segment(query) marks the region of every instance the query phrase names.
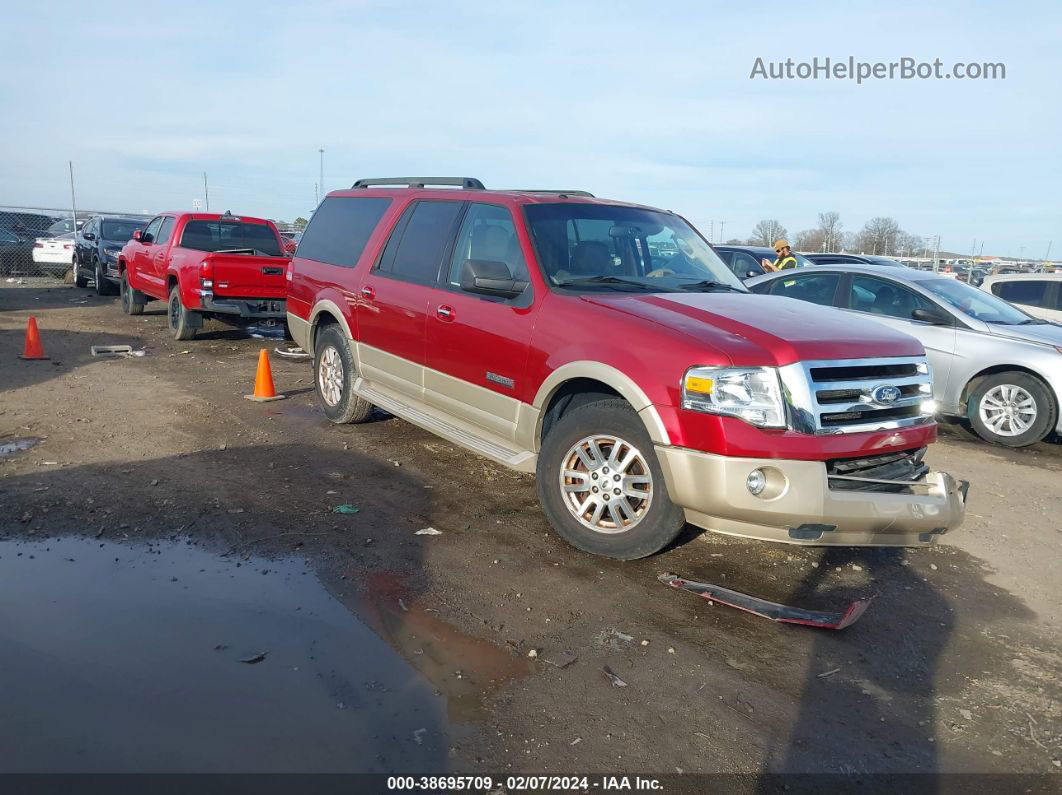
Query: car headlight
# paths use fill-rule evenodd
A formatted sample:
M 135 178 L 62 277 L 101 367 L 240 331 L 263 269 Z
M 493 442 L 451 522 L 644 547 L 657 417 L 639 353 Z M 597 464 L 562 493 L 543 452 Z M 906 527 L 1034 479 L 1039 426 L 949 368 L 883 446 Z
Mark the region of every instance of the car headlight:
M 786 420 L 778 372 L 774 367 L 692 367 L 685 373 L 682 384 L 682 408 L 692 410 L 735 417 L 757 427 L 770 428 L 786 428 Z
M 104 254 L 111 257 L 116 258 L 120 254 L 121 248 L 104 248 Z

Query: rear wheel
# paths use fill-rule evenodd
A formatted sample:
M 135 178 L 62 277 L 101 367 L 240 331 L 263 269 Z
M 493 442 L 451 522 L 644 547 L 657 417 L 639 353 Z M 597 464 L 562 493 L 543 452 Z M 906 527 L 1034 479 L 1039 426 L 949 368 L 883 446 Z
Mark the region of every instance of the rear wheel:
M 371 416 L 373 405 L 353 392 L 352 386 L 355 375 L 353 356 L 349 342 L 338 325 L 333 324 L 324 327 L 317 335 L 314 360 L 315 388 L 318 400 L 326 417 L 335 424 L 359 423 L 364 422 Z
M 81 274 L 78 258 L 75 256 L 72 262 L 72 281 L 75 287 L 82 288 L 87 287 L 87 282 Z
M 113 287 L 105 275 L 105 269 L 98 257 L 93 257 L 93 267 L 95 287 L 95 292 L 101 296 L 113 295 Z M 75 270 L 75 285 L 77 282 L 77 273 Z
M 202 324 L 199 317 L 199 313 L 185 308 L 181 299 L 179 285 L 174 285 L 171 289 L 169 296 L 168 311 L 168 324 L 171 333 L 176 340 L 190 340 L 195 336 L 195 332 Z
M 141 293 L 130 286 L 128 280 L 128 273 L 123 270 L 120 280 L 120 299 L 122 308 L 125 313 L 129 315 L 138 315 L 143 314 L 145 303 Z
M 969 395 L 967 415 L 973 430 L 984 440 L 1010 447 L 1024 447 L 1040 441 L 1054 428 L 1057 416 L 1057 409 L 1050 391 L 1040 380 L 1023 372 L 1014 371 L 995 374 L 984 378 Z
M 640 418 L 626 401 L 615 399 L 586 404 L 561 417 L 543 441 L 537 469 L 537 483 L 540 500 L 551 525 L 572 545 L 586 552 L 626 560 L 648 556 L 662 549 L 676 537 L 684 525 L 684 512 L 671 501 L 652 442 Z

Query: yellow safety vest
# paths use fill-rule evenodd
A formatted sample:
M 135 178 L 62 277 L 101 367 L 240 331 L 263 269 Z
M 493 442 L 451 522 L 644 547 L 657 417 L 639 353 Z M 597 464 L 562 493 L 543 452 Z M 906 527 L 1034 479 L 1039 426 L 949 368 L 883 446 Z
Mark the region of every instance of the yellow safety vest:
M 797 267 L 797 260 L 791 255 L 777 258 L 774 264 L 775 268 L 778 270 Z

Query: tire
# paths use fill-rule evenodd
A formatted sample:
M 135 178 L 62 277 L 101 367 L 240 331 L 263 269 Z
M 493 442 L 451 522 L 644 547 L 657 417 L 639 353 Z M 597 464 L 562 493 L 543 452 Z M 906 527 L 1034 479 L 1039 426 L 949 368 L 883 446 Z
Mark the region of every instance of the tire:
M 121 305 L 124 313 L 128 315 L 141 315 L 144 310 L 145 303 L 139 292 L 129 285 L 127 272 L 123 271 L 121 275 L 120 286 Z
M 352 350 L 339 325 L 331 324 L 321 329 L 317 335 L 314 351 L 314 383 L 318 401 L 326 417 L 335 424 L 363 423 L 369 419 L 374 405 L 355 394 L 352 389 L 355 373 Z
M 174 339 L 183 341 L 193 339 L 197 328 L 203 325 L 199 313 L 185 308 L 180 297 L 180 290 L 178 285 L 174 285 L 170 290 L 167 313 L 169 329 Z
M 93 268 L 96 295 L 105 296 L 113 295 L 113 287 L 106 277 L 104 268 L 98 257 L 93 257 Z
M 640 418 L 625 400 L 612 399 L 583 405 L 562 416 L 551 429 L 543 441 L 537 468 L 537 485 L 540 502 L 551 524 L 564 539 L 581 551 L 622 560 L 631 560 L 652 555 L 667 546 L 679 533 L 685 524 L 683 511 L 670 500 L 663 474 L 651 440 Z M 614 458 L 618 448 L 621 461 L 633 456 L 632 460 L 617 473 Z M 610 487 L 592 494 L 591 490 L 606 482 Z M 579 477 L 566 476 L 564 472 L 579 472 Z M 624 485 L 625 477 L 638 478 Z M 579 502 L 583 510 L 579 519 Z M 562 484 L 577 488 L 564 489 Z
M 75 287 L 79 288 L 83 288 L 87 287 L 87 282 L 81 274 L 77 257 L 75 256 L 72 263 L 72 272 L 73 276 L 72 281 Z
M 1040 441 L 1055 427 L 1058 411 L 1053 395 L 1046 385 L 1037 378 L 1024 372 L 1010 371 L 989 376 L 983 379 L 970 394 L 967 405 L 967 417 L 974 432 L 986 441 L 1010 447 L 1024 447 Z

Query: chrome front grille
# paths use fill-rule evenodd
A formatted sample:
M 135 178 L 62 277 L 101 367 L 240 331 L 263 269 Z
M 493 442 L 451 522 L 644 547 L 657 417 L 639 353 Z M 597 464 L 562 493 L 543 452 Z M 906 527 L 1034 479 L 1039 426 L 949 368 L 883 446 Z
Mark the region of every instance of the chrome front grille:
M 932 374 L 925 357 L 904 357 L 893 359 L 868 359 L 796 363 L 780 369 L 791 426 L 798 431 L 819 434 L 847 433 L 894 429 L 928 423 L 932 420 Z

